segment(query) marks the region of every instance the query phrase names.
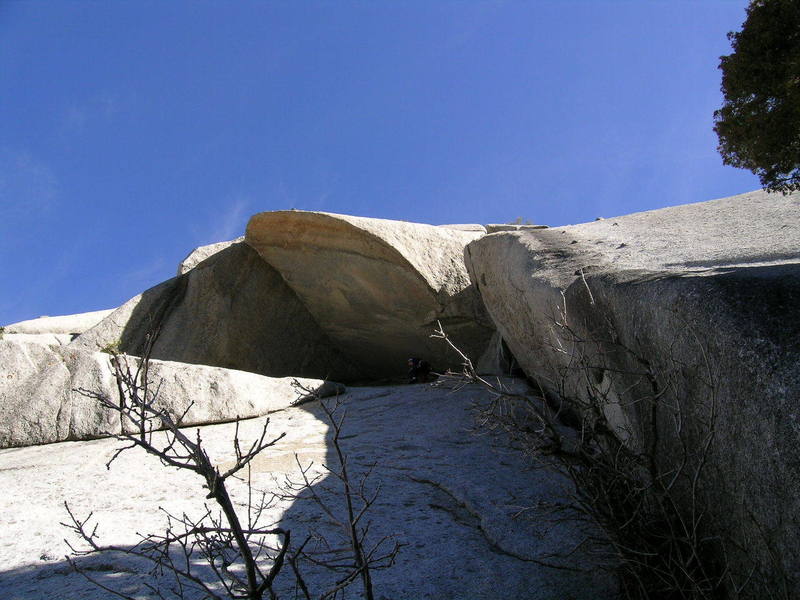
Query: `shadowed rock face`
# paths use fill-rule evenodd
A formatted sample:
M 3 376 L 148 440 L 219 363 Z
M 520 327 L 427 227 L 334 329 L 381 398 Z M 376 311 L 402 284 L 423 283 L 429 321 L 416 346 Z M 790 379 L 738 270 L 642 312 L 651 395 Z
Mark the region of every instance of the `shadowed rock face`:
M 458 357 L 440 342 L 429 338 L 438 320 L 466 351 L 477 357 L 483 352 L 493 332 L 481 301 L 470 282 L 463 262 L 463 246 L 482 235 L 481 231 L 463 231 L 411 223 L 300 211 L 280 211 L 256 214 L 249 222 L 245 240 L 271 265 L 278 270 L 334 344 L 362 368 L 364 378 L 404 375 L 407 357 L 420 356 L 439 368 L 458 364 Z
M 550 391 L 597 404 L 621 439 L 634 448 L 654 456 L 662 473 L 670 473 L 690 451 L 686 475 L 698 466 L 704 444 L 711 439 L 698 490 L 710 512 L 703 524 L 747 548 L 747 557 L 729 548 L 732 571 L 747 574 L 755 564 L 779 585 L 782 569 L 797 592 L 800 576 L 794 557 L 799 554 L 800 464 L 796 458 L 800 429 L 796 416 L 800 387 L 800 254 L 800 198 L 756 192 L 726 199 L 635 214 L 582 225 L 538 231 L 498 233 L 473 242 L 467 247 L 466 262 L 499 332 L 526 371 Z M 686 478 L 677 482 L 688 506 L 690 481 Z M 674 425 L 679 415 L 683 424 L 680 430 Z
M 197 247 L 188 254 L 179 265 L 177 271 L 178 276 L 182 275 L 188 272 L 210 257 L 244 240 L 243 236 L 233 240 L 220 242 Z
M 121 351 L 136 355 L 144 351 L 147 333 L 159 329 L 159 334 L 150 356 L 157 359 L 208 365 L 241 370 L 272 376 L 303 376 L 349 380 L 358 376 L 357 367 L 347 362 L 319 328 L 311 315 L 275 270 L 261 260 L 251 248 L 243 243 L 232 243 L 210 255 L 180 276 L 159 284 L 127 302 L 96 326 L 75 339 L 73 346 L 94 351 L 117 342 Z

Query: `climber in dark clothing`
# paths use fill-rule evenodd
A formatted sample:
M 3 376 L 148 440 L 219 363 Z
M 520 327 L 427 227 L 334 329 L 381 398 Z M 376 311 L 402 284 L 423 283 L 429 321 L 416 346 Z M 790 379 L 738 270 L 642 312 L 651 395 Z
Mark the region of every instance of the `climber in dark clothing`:
M 409 367 L 409 383 L 423 383 L 432 381 L 437 377 L 431 373 L 431 366 L 427 361 L 416 358 L 409 358 L 407 362 Z

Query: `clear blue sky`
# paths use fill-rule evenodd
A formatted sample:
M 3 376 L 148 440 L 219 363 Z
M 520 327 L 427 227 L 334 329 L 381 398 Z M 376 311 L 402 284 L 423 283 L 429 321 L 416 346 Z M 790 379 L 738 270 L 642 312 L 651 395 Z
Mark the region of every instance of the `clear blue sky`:
M 760 187 L 752 174 L 721 165 L 711 115 L 720 104 L 718 57 L 730 52 L 725 33 L 742 25 L 745 0 L 457 2 L 181 2 L 0 1 L 0 322 L 113 307 L 174 274 L 177 264 L 193 247 L 242 235 L 248 216 L 260 211 L 295 208 L 433 223 L 508 222 L 520 217 L 536 223 L 559 225 L 736 194 Z

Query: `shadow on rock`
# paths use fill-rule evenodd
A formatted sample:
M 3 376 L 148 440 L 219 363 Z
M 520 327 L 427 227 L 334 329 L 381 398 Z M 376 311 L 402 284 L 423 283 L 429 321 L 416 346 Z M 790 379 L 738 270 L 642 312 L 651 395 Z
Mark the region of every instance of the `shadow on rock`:
M 469 387 L 456 394 L 426 384 L 397 387 L 356 389 L 338 398 L 340 405 L 334 418 L 344 418 L 339 441 L 349 469 L 351 486 L 364 488 L 378 497 L 359 523 L 369 529 L 367 544 L 386 539 L 403 544 L 393 567 L 372 573 L 375 598 L 497 599 L 589 599 L 617 597 L 614 575 L 599 568 L 600 562 L 580 550 L 569 554 L 591 534 L 587 523 L 573 515 L 567 519 L 568 484 L 565 478 L 531 463 L 501 436 L 489 433 L 476 436 L 470 404 L 483 401 L 481 390 Z M 292 529 L 297 544 L 311 531 L 338 549 L 346 544 L 341 532 L 320 510 L 315 496 L 331 507 L 338 521 L 346 521 L 343 489 L 337 477 L 329 474 L 301 493 L 281 521 L 281 527 Z M 330 573 L 307 563 L 308 578 L 314 586 L 323 586 Z M 339 465 L 329 426 L 325 464 L 336 472 Z M 327 417 L 317 401 L 301 406 L 322 421 Z M 334 398 L 322 400 L 333 407 Z

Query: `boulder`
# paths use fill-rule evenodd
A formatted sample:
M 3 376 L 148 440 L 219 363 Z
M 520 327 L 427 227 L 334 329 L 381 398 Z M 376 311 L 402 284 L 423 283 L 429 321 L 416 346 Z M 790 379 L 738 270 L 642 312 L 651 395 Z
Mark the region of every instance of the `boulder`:
M 284 282 L 280 275 L 243 242 L 217 244 L 219 249 L 182 275 L 164 282 L 131 299 L 96 326 L 76 339 L 73 346 L 94 352 L 109 346 L 134 355 L 143 355 L 150 332 L 158 332 L 151 354 L 152 358 L 235 369 L 271 376 L 303 376 L 352 380 L 358 376 L 357 368 L 346 361 L 332 344 L 294 293 Z
M 587 407 L 597 407 L 625 444 L 654 458 L 661 473 L 681 473 L 676 489 L 688 509 L 692 501 L 692 474 L 700 472 L 696 494 L 709 511 L 703 527 L 746 550 L 746 554 L 729 545 L 729 567 L 741 584 L 753 568 L 778 590 L 784 580 L 792 595 L 798 593 L 800 544 L 796 535 L 800 522 L 800 463 L 796 458 L 800 437 L 797 409 L 800 396 L 800 259 L 800 196 L 756 192 L 725 199 L 640 213 L 575 226 L 496 233 L 472 242 L 466 250 L 466 263 L 499 332 L 527 374 L 548 391 L 576 401 L 588 416 Z
M 464 245 L 483 235 L 482 231 L 468 231 L 405 222 L 302 211 L 278 211 L 256 214 L 248 223 L 245 240 L 268 263 L 276 269 L 295 292 L 333 343 L 361 368 L 364 378 L 397 376 L 405 374 L 407 358 L 415 356 L 428 360 L 436 370 L 459 364 L 458 356 L 440 341 L 429 337 L 439 321 L 464 349 L 479 354 L 483 352 L 492 334 L 492 328 L 476 290 L 470 283 L 463 260 Z
M 71 376 L 62 354 L 54 348 L 10 335 L 0 339 L 0 447 L 22 446 L 68 439 L 73 428 L 73 420 L 68 399 L 71 395 Z M 102 413 L 93 409 L 81 423 L 75 423 L 78 430 L 85 427 L 96 432 L 113 426 L 111 419 L 100 419 L 100 422 L 88 423 Z
M 69 315 L 55 316 L 44 316 L 7 325 L 4 328 L 5 333 L 26 334 L 68 334 L 77 335 L 93 327 L 110 314 L 114 309 L 109 309 Z
M 118 396 L 109 354 L 84 350 L 72 347 L 52 348 L 8 336 L 0 341 L 0 448 L 95 438 L 120 433 L 120 419 L 116 413 L 102 408 L 87 392 L 103 394 L 114 400 Z M 186 413 L 182 424 L 191 425 L 229 421 L 238 417 L 245 418 L 262 415 L 289 406 L 300 395 L 292 385 L 293 378 L 276 379 L 239 371 L 164 361 L 150 360 L 150 380 L 161 384 L 157 403 L 176 416 Z M 320 380 L 300 379 L 300 383 L 307 389 L 319 388 L 324 383 Z

